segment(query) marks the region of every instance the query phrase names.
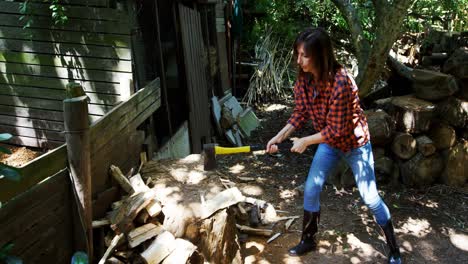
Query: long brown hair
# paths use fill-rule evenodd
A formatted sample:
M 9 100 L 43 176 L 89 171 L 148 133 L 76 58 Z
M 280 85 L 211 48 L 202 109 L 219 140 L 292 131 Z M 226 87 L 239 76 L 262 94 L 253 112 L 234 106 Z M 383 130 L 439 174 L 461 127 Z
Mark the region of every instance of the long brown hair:
M 299 34 L 294 43 L 294 54 L 297 58 L 298 53 L 297 49 L 302 45 L 306 56 L 311 56 L 313 67 L 317 69 L 319 76 L 313 76 L 320 81 L 330 81 L 332 82 L 336 73 L 342 66 L 337 61 L 335 56 L 331 39 L 326 31 L 322 28 L 308 28 Z M 299 76 L 305 76 L 303 70 L 299 67 Z

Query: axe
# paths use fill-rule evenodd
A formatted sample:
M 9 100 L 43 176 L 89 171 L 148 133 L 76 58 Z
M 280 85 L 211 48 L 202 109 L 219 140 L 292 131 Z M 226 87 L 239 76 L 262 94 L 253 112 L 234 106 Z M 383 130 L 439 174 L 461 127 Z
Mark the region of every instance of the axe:
M 255 145 L 236 147 L 221 147 L 216 144 L 210 143 L 212 144 L 204 144 L 203 148 L 204 150 L 204 170 L 207 171 L 212 170 L 216 168 L 216 155 L 224 155 L 240 153 L 248 153 L 254 151 L 265 150 L 265 145 Z M 293 145 L 292 142 L 284 142 L 277 144 L 279 151 L 286 151 L 291 149 Z

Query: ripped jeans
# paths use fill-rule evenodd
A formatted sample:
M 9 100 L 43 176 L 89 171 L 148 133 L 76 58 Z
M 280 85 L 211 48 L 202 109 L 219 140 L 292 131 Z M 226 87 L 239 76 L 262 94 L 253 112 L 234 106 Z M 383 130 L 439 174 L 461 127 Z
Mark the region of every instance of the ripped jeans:
M 341 157 L 344 158 L 352 170 L 361 197 L 364 202 L 373 213 L 378 224 L 382 226 L 387 223 L 391 216 L 388 208 L 379 195 L 377 189 L 374 171 L 374 164 L 371 143 L 369 142 L 363 146 L 351 150 L 345 153 L 338 149 L 332 147 L 325 143 L 319 144 L 318 148 L 313 159 L 305 185 L 304 194 L 304 210 L 311 212 L 316 212 L 320 210 L 320 194 L 324 183 L 329 173 L 338 163 Z

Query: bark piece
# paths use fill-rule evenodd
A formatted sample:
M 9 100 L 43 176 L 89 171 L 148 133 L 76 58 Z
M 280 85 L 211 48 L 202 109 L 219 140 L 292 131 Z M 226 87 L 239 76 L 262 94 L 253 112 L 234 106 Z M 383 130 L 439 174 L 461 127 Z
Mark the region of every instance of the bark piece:
M 463 187 L 468 179 L 468 141 L 464 140 L 460 140 L 459 143 L 449 150 L 445 168 L 442 174 L 442 180 L 445 184 L 456 187 Z
M 407 133 L 397 133 L 393 140 L 391 148 L 394 154 L 395 153 L 399 158 L 404 159 L 409 159 L 415 155 L 417 151 L 417 143 L 416 141 L 411 134 Z
M 468 125 L 468 102 L 454 97 L 451 97 L 437 104 L 436 108 L 436 112 L 440 119 L 445 121 L 452 126 L 462 128 Z
M 431 126 L 431 130 L 429 131 L 428 135 L 433 142 L 437 150 L 447 149 L 454 145 L 456 141 L 456 131 L 449 125 L 442 123 L 438 123 Z
M 186 263 L 197 247 L 189 241 L 182 239 L 179 238 L 175 240 L 175 245 L 176 249 L 167 257 L 166 257 L 162 263 L 163 264 L 177 264 Z
M 152 223 L 148 223 L 133 230 L 128 233 L 127 239 L 129 243 L 130 248 L 133 248 L 137 246 L 143 242 L 156 236 L 162 233 L 164 230 L 162 225 L 156 225 Z
M 117 245 L 118 245 L 119 241 L 124 237 L 124 234 L 119 234 L 115 236 L 114 237 L 111 242 L 109 246 L 104 254 L 98 263 L 99 264 L 104 264 L 109 256 Z
M 140 211 L 146 207 L 154 197 L 154 193 L 151 191 L 146 192 L 141 192 L 134 195 L 125 199 L 124 203 L 115 211 L 113 213 L 111 218 L 111 222 L 116 228 L 122 232 L 126 233 L 131 230 L 133 221 Z
M 206 261 L 210 263 L 230 264 L 233 263 L 242 263 L 242 259 L 240 253 L 240 247 L 237 235 L 237 230 L 235 224 L 235 217 L 226 209 L 219 211 L 209 218 L 202 221 L 200 228 L 201 231 L 200 236 L 200 242 L 198 245 L 200 250 L 205 257 Z
M 401 168 L 401 174 L 403 181 L 406 185 L 418 187 L 423 187 L 432 184 L 442 171 L 444 167 L 443 160 L 441 156 L 437 153 L 428 157 L 424 157 L 421 153 L 417 153 L 413 158 L 404 163 Z
M 217 194 L 216 196 L 206 202 L 202 207 L 202 213 L 201 218 L 204 219 L 210 216 L 214 213 L 219 210 L 244 201 L 245 198 L 242 194 L 237 187 L 234 187 Z
M 413 81 L 413 90 L 416 96 L 419 98 L 430 101 L 435 101 L 443 99 L 448 97 L 452 95 L 458 91 L 458 85 L 456 80 L 453 76 L 438 72 L 426 70 L 414 69 L 412 73 Z
M 369 129 L 370 134 L 373 147 L 374 146 L 383 146 L 387 145 L 390 141 L 395 129 L 395 123 L 390 115 L 389 115 L 384 111 L 364 111 L 367 117 Z
M 240 225 L 236 225 L 239 230 L 244 233 L 255 235 L 265 236 L 269 237 L 273 234 L 273 230 L 269 229 L 263 229 L 253 228 L 246 226 Z
M 164 231 L 162 234 L 158 235 L 156 239 L 152 243 L 145 251 L 141 253 L 141 256 L 147 264 L 157 264 L 161 262 L 165 258 L 173 251 L 175 250 L 176 245 L 174 236 L 168 231 Z
M 392 116 L 396 123 L 396 130 L 402 132 L 416 133 L 420 133 L 428 130 L 432 119 L 434 115 L 435 105 L 429 102 L 410 96 L 401 96 L 399 97 L 393 97 L 391 101 L 391 108 L 388 113 Z
M 117 166 L 112 165 L 111 164 L 110 169 L 111 174 L 113 177 L 119 184 L 123 189 L 125 191 L 130 194 L 133 194 L 134 192 L 133 188 L 129 181 L 122 172 Z
M 425 156 L 429 156 L 435 153 L 436 152 L 436 148 L 432 140 L 428 137 L 424 135 L 417 137 L 416 139 L 418 151 L 424 155 Z

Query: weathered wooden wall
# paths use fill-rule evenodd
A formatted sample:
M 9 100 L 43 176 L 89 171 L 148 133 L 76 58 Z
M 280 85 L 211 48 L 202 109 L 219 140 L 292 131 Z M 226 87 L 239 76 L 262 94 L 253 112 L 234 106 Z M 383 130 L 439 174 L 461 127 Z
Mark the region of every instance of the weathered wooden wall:
M 65 97 L 65 85 L 71 81 L 81 83 L 90 99 L 89 110 L 91 120 L 95 120 L 106 113 L 119 101 L 130 94 L 129 79 L 132 79 L 132 59 L 130 29 L 127 12 L 109 7 L 111 1 L 113 6 L 125 6 L 115 4 L 122 1 L 94 0 L 70 0 L 63 3 L 67 9 L 66 14 L 69 18 L 65 25 L 54 24 L 50 14 L 49 5 L 40 0 L 34 0 L 29 2 L 29 7 L 25 17 L 21 19 L 20 7 L 23 1 L 0 1 L 0 64 L 0 131 L 15 135 L 13 143 L 28 146 L 53 148 L 64 143 L 63 126 L 62 101 Z M 29 18 L 33 23 L 23 30 Z
M 5 245 L 12 242 L 14 245 L 10 254 L 18 257 L 22 259 L 23 263 L 70 263 L 73 252 L 74 237 L 72 223 L 74 198 L 71 189 L 68 169 L 65 169 L 4 204 L 0 211 L 0 245 Z

